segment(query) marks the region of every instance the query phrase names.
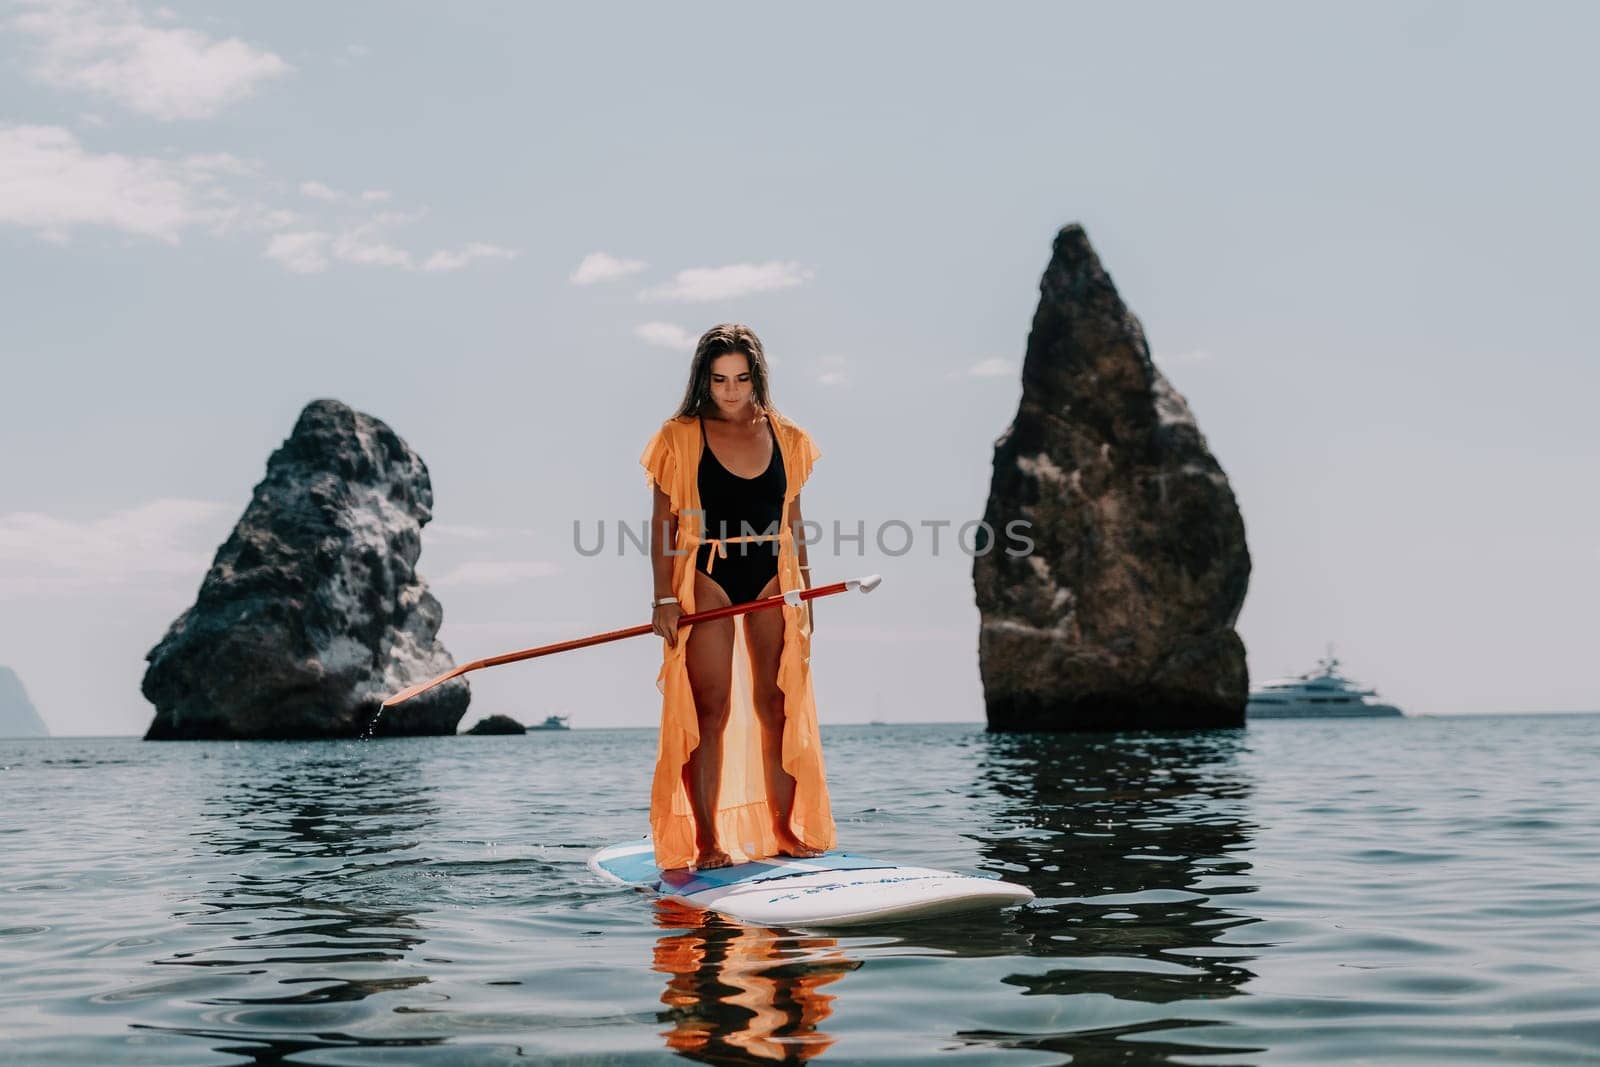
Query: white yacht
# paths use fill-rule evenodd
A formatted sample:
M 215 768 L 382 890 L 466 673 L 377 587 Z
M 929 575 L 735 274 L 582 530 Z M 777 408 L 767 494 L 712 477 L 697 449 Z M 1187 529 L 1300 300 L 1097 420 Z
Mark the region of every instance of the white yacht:
M 1395 717 L 1403 714 L 1399 708 L 1377 700 L 1375 690 L 1361 688 L 1338 672 L 1339 663 L 1330 650 L 1327 657 L 1319 661 L 1318 670 L 1295 677 L 1269 680 L 1250 692 L 1247 705 L 1247 719 L 1298 718 Z
M 571 729 L 569 722 L 569 716 L 556 714 L 551 714 L 541 723 L 528 726 L 528 731 L 567 731 Z

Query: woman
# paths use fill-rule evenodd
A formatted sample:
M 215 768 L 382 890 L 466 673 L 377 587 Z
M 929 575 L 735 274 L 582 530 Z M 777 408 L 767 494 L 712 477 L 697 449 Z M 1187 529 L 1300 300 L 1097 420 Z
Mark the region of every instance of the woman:
M 741 857 L 816 856 L 835 843 L 809 670 L 810 605 L 777 607 L 678 629 L 680 615 L 809 587 L 799 492 L 819 453 L 806 432 L 772 408 L 762 343 L 747 326 L 725 323 L 706 332 L 698 341 L 682 406 L 651 439 L 640 460 L 653 487 L 651 534 L 653 628 L 665 641 L 657 686 L 664 696 L 658 757 L 652 789 L 651 826 L 657 866 L 663 869 L 724 867 Z

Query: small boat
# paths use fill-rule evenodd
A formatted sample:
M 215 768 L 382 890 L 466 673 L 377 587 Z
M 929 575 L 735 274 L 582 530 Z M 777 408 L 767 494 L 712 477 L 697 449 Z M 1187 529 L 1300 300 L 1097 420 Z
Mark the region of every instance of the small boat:
M 1247 719 L 1298 718 L 1398 717 L 1404 715 L 1398 707 L 1379 701 L 1375 690 L 1361 687 L 1338 672 L 1339 664 L 1330 647 L 1328 656 L 1318 662 L 1318 670 L 1294 677 L 1269 680 L 1249 693 L 1247 708 Z
M 572 729 L 568 724 L 569 716 L 559 715 L 549 715 L 542 723 L 527 726 L 528 731 L 566 731 Z

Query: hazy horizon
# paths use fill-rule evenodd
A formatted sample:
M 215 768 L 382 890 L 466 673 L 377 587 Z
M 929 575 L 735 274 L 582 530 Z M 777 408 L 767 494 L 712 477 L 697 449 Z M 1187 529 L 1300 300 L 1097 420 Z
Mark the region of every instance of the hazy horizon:
M 1403 716 L 1409 718 L 1450 719 L 1476 719 L 1500 717 L 1552 717 L 1600 715 L 1600 709 L 1561 711 L 1510 711 L 1504 712 L 1426 713 Z M 904 721 L 878 723 L 862 722 L 834 722 L 821 724 L 824 730 L 834 727 L 878 728 L 924 726 L 988 726 L 985 719 L 950 719 L 924 722 Z M 0 740 L 11 742 L 65 740 L 116 740 L 142 738 L 142 731 L 137 733 L 115 734 L 55 734 L 45 737 L 12 737 L 0 736 Z M 631 730 L 655 730 L 655 724 L 619 726 L 574 726 L 567 732 L 597 732 Z M 1296 723 L 1329 721 L 1323 720 L 1285 718 L 1270 720 L 1247 720 L 1245 726 L 1255 728 L 1281 723 L 1291 726 Z M 470 736 L 464 730 L 477 720 L 470 709 L 457 736 Z M 402 741 L 406 738 L 341 738 L 334 741 Z M 308 739 L 267 742 L 288 744 L 307 743 Z M 1351 718 L 1341 722 L 1382 721 Z M 485 735 L 491 738 L 522 735 Z M 1172 731 L 1146 731 L 1154 733 L 1168 733 Z M 188 744 L 174 741 L 165 743 Z

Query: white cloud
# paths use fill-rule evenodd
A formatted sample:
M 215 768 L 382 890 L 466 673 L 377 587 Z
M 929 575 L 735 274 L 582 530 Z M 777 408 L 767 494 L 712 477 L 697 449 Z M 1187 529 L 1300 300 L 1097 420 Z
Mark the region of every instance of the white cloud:
M 269 230 L 284 230 L 301 223 L 303 218 L 299 213 L 286 209 L 269 209 L 262 212 L 260 219 L 263 228 Z
M 217 183 L 220 177 L 238 173 L 246 166 L 232 157 L 219 155 L 195 156 L 177 160 L 86 151 L 71 132 L 59 126 L 0 126 L 0 222 L 44 232 L 48 239 L 57 239 L 73 226 L 103 226 L 177 245 L 184 230 L 199 225 L 222 225 L 234 216 L 235 197 Z
M 259 170 L 255 164 L 227 153 L 194 154 L 184 158 L 184 164 L 192 173 L 216 176 L 246 177 L 254 174 Z
M 678 272 L 671 282 L 642 291 L 639 299 L 681 302 L 702 302 L 731 299 L 755 293 L 778 290 L 803 284 L 814 278 L 814 271 L 794 262 L 769 261 L 765 263 L 744 263 L 712 268 L 692 268 Z
M 53 596 L 58 594 L 102 590 L 107 586 L 146 580 L 189 579 L 197 588 L 219 544 L 227 537 L 236 508 L 209 501 L 162 498 L 96 519 L 66 519 L 27 511 L 0 515 L 0 585 L 11 595 Z
M 306 274 L 321 273 L 329 267 L 329 261 L 325 249 L 330 237 L 327 233 L 312 231 L 274 234 L 270 240 L 263 256 L 279 263 L 293 273 Z
M 634 332 L 637 337 L 651 345 L 677 350 L 693 350 L 698 341 L 698 337 L 677 324 L 657 321 L 644 323 L 635 327 Z
M 393 195 L 390 191 L 381 189 L 365 189 L 358 195 L 352 195 L 319 181 L 309 180 L 301 182 L 298 188 L 301 195 L 331 203 L 348 202 L 358 200 L 363 203 L 376 204 L 389 202 Z
M 972 377 L 999 377 L 1012 376 L 1019 373 L 1018 365 L 1013 361 L 996 357 L 983 360 L 967 369 L 966 374 Z
M 343 199 L 345 195 L 321 182 L 313 181 L 304 181 L 299 186 L 299 190 L 302 195 L 327 202 L 336 202 Z
M 180 26 L 152 26 L 129 0 L 20 0 L 21 12 L 11 21 L 14 28 L 34 38 L 37 47 L 30 73 L 48 85 L 92 93 L 140 114 L 163 120 L 211 118 L 229 105 L 250 96 L 261 82 L 288 74 L 293 68 L 277 55 L 233 37 L 218 41 L 199 31 Z
M 437 250 L 420 262 L 412 252 L 391 242 L 386 234 L 388 230 L 417 220 L 422 214 L 389 211 L 347 224 L 332 237 L 331 254 L 334 259 L 350 264 L 432 272 L 457 271 L 476 259 L 512 259 L 518 254 L 516 250 L 481 242 L 474 242 L 453 250 Z
M 315 203 L 305 213 L 273 205 L 263 198 L 271 187 L 255 163 L 224 153 L 194 154 L 180 159 L 90 152 L 70 130 L 57 126 L 0 125 L 0 223 L 32 230 L 40 239 L 60 245 L 69 243 L 77 227 L 103 227 L 176 245 L 190 230 L 201 229 L 218 238 L 237 231 L 269 235 L 263 256 L 299 274 L 324 273 L 333 262 L 431 272 L 456 271 L 479 259 L 514 259 L 517 250 L 482 241 L 420 257 L 389 239 L 388 231 L 421 219 L 423 212 L 372 211 L 382 199 L 364 193 L 360 202 L 319 182 L 304 182 L 299 190 Z
M 264 255 L 296 273 L 307 274 L 324 273 L 334 261 L 355 265 L 435 272 L 459 270 L 475 260 L 489 258 L 515 258 L 517 250 L 475 241 L 457 250 L 437 250 L 420 263 L 412 253 L 388 240 L 386 230 L 416 218 L 398 213 L 388 213 L 377 217 L 349 223 L 337 231 L 317 230 L 275 234 L 270 240 Z
M 475 259 L 513 259 L 519 254 L 516 250 L 481 242 L 473 242 L 457 250 L 442 250 L 434 252 L 422 263 L 421 270 L 432 272 L 459 270 Z
M 352 225 L 335 236 L 332 247 L 333 254 L 339 261 L 361 265 L 394 267 L 408 269 L 414 267 L 411 253 L 390 243 L 382 236 L 390 222 L 380 218 Z
M 460 564 L 443 576 L 430 582 L 433 586 L 493 586 L 508 582 L 551 576 L 561 572 L 560 566 L 546 561 L 512 560 L 480 560 Z
M 835 386 L 848 385 L 851 380 L 851 371 L 847 360 L 841 356 L 826 356 L 819 361 L 820 367 L 816 377 L 818 383 L 825 386 Z
M 643 270 L 648 266 L 644 261 L 619 259 L 602 252 L 595 252 L 586 256 L 571 276 L 570 281 L 577 285 L 587 285 L 616 280 Z

